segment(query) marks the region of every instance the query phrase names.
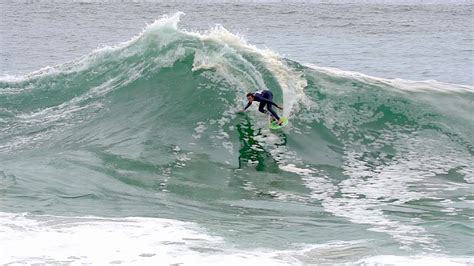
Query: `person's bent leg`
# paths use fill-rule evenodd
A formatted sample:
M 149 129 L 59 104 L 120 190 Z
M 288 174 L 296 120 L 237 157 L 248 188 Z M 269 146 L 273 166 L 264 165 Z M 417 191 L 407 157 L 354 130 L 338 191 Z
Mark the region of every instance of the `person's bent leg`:
M 272 115 L 276 120 L 280 120 L 280 118 L 277 114 L 272 108 L 271 104 L 268 104 L 267 109 Z
M 262 103 L 259 104 L 259 109 L 258 110 L 263 113 L 267 113 L 265 111 L 265 107 L 267 104 L 262 102 Z

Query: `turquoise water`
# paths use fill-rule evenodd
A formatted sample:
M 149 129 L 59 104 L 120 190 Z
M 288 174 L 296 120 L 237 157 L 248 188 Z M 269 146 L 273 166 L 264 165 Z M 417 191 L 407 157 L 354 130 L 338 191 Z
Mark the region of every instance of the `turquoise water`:
M 4 263 L 174 264 L 225 264 L 294 265 L 347 263 L 352 264 L 472 264 L 473 164 L 473 86 L 439 82 L 376 78 L 359 73 L 294 61 L 268 50 L 260 49 L 220 26 L 201 32 L 180 30 L 180 12 L 158 19 L 129 41 L 101 48 L 69 62 L 22 75 L 4 77 L 0 81 L 0 229 L 2 233 L 0 260 Z M 244 104 L 244 95 L 249 90 L 271 88 L 291 123 L 282 131 L 269 131 L 266 117 L 253 108 L 245 114 L 236 113 Z

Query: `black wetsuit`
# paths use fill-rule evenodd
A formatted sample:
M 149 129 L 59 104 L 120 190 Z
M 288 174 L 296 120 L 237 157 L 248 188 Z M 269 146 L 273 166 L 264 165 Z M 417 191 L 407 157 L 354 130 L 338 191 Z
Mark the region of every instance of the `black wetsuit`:
M 277 114 L 272 108 L 272 105 L 279 106 L 273 102 L 272 101 L 273 95 L 271 91 L 267 90 L 261 90 L 263 91 L 258 91 L 254 93 L 254 101 L 260 102 L 259 107 L 259 111 L 263 113 L 267 113 L 264 109 L 267 105 L 267 109 L 275 119 L 279 120 L 280 118 Z M 245 111 L 252 103 L 253 102 L 248 102 L 248 103 L 244 109 Z

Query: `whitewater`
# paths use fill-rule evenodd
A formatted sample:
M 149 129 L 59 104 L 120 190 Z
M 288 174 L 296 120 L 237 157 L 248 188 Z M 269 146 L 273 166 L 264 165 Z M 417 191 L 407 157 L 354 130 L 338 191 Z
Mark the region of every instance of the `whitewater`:
M 219 24 L 204 31 L 184 30 L 179 27 L 181 11 L 158 19 L 128 41 L 99 48 L 74 60 L 21 75 L 4 75 L 0 80 L 0 264 L 87 264 L 166 265 L 253 264 L 257 265 L 382 264 L 466 265 L 474 262 L 473 246 L 474 120 L 474 87 L 430 80 L 422 81 L 382 78 L 288 59 L 269 49 L 259 48 Z M 281 131 L 269 131 L 266 117 L 253 107 L 245 115 L 237 112 L 245 103 L 245 93 L 259 89 L 271 89 L 291 124 Z

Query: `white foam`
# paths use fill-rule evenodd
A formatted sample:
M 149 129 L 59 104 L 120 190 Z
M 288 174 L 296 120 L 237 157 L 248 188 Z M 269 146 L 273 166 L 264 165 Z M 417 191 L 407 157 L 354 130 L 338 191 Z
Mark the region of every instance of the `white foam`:
M 388 79 L 370 76 L 362 73 L 352 71 L 342 70 L 337 68 L 325 67 L 321 67 L 313 64 L 307 63 L 303 65 L 324 73 L 335 76 L 346 78 L 353 79 L 369 84 L 380 83 L 389 85 L 383 88 L 395 88 L 407 91 L 435 91 L 443 93 L 458 92 L 474 92 L 474 86 L 448 83 L 441 82 L 434 80 L 417 81 L 400 79 Z
M 466 265 L 470 265 L 474 264 L 473 258 L 465 257 L 457 258 L 438 256 L 434 255 L 420 256 L 406 256 L 383 255 L 375 256 L 359 260 L 356 264 L 359 265 L 368 265 L 366 266 L 375 265 L 391 265 L 410 266 L 414 265 L 425 266 L 445 266 Z
M 337 186 L 333 185 L 331 181 L 331 178 L 316 169 L 298 167 L 293 164 L 289 164 L 285 165 L 281 165 L 278 167 L 282 170 L 300 175 L 306 187 L 310 189 L 310 197 L 314 199 L 322 200 L 326 200 L 334 195 L 337 190 Z
M 104 265 L 112 264 L 141 265 L 168 265 L 173 264 L 196 265 L 209 265 L 219 263 L 229 265 L 236 265 L 249 263 L 263 265 L 288 265 L 282 260 L 274 257 L 272 252 L 255 252 L 232 250 L 231 246 L 227 247 L 222 238 L 210 235 L 193 223 L 184 222 L 168 219 L 134 217 L 126 218 L 74 217 L 40 216 L 33 217 L 25 214 L 16 214 L 0 213 L 0 231 L 2 235 L 0 242 L 0 261 L 7 264 L 14 263 L 23 264 L 62 263 Z
M 279 166 L 279 168 L 285 171 L 290 172 L 296 173 L 300 175 L 306 175 L 314 173 L 314 171 L 310 169 L 299 168 L 293 164 L 289 164 L 287 165 L 283 165 Z
M 428 250 L 438 250 L 437 239 L 426 231 L 415 219 L 400 221 L 394 220 L 382 210 L 389 206 L 399 206 L 405 203 L 426 198 L 435 198 L 448 191 L 459 189 L 468 189 L 469 185 L 463 184 L 436 185 L 435 189 L 431 189 L 430 179 L 436 175 L 447 174 L 449 170 L 461 167 L 470 168 L 474 167 L 465 148 L 456 144 L 445 145 L 451 141 L 447 136 L 441 135 L 431 136 L 436 133 L 430 131 L 418 132 L 411 134 L 401 133 L 395 130 L 384 133 L 397 153 L 396 157 L 377 166 L 372 165 L 364 159 L 364 153 L 354 150 L 348 145 L 345 152 L 344 172 L 349 178 L 340 182 L 338 185 L 342 194 L 341 198 L 326 198 L 322 204 L 327 211 L 339 216 L 349 218 L 351 222 L 372 225 L 369 230 L 386 233 L 402 244 L 402 248 L 412 248 L 420 246 Z M 456 215 L 455 210 L 449 206 L 441 210 L 452 215 Z
M 437 261 L 445 265 L 456 265 L 465 264 L 474 261 L 469 257 L 454 258 L 441 255 L 426 254 L 408 257 L 402 256 L 382 255 L 356 260 L 371 250 L 368 242 L 364 240 L 356 241 L 339 241 L 317 244 L 309 244 L 295 245 L 285 250 L 253 249 L 249 250 L 239 249 L 228 243 L 221 237 L 212 235 L 194 223 L 180 221 L 169 219 L 136 217 L 120 218 L 88 217 L 71 217 L 6 213 L 0 212 L 0 262 L 7 264 L 40 264 L 105 265 L 114 264 L 137 265 L 169 265 L 173 264 L 188 265 L 305 265 L 327 263 L 342 263 L 372 265 L 386 264 L 397 265 L 436 265 Z

